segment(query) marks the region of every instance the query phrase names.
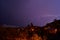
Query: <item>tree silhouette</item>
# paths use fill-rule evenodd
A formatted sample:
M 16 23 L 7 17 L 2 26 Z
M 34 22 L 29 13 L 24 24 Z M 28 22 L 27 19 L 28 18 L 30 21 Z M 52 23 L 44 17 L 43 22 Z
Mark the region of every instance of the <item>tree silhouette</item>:
M 30 25 L 33 26 L 32 22 Z

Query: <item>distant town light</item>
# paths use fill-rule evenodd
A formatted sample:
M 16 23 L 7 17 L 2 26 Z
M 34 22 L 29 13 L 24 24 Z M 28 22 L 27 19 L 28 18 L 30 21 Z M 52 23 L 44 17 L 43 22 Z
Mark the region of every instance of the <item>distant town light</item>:
M 46 30 L 49 28 L 44 28 Z
M 50 29 L 50 25 L 49 27 L 46 27 L 44 28 L 45 30 Z
M 55 32 L 57 32 L 57 29 L 55 29 Z
M 20 30 L 19 28 L 18 31 Z
M 33 27 L 32 30 L 33 31 L 34 31 Z

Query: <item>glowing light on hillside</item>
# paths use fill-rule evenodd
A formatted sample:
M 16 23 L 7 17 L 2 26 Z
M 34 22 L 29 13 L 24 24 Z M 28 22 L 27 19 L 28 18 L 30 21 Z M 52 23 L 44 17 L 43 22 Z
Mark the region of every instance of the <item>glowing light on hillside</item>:
M 57 31 L 57 29 L 55 29 L 55 34 Z
M 32 30 L 33 31 L 34 31 L 33 27 Z

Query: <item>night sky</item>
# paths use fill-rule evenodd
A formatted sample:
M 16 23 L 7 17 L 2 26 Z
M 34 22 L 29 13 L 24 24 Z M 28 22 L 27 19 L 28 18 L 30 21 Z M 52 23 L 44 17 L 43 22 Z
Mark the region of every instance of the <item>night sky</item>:
M 0 24 L 4 24 L 13 25 L 25 26 L 31 23 L 31 21 L 34 25 L 41 26 L 45 25 L 47 23 L 51 22 L 55 19 L 60 19 L 60 0 L 0 0 Z

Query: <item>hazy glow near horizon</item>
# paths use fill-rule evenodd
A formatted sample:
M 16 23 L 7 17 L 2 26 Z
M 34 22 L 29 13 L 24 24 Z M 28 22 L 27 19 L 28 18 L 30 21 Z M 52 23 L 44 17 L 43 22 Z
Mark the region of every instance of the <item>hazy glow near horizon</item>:
M 42 26 L 49 22 L 51 22 L 55 19 L 60 19 L 60 0 L 8 0 L 4 1 L 6 0 L 2 0 L 0 1 L 1 5 L 0 9 L 1 8 L 0 10 L 1 12 L 0 11 L 1 15 L 0 16 L 1 16 L 0 20 L 1 18 L 0 23 L 4 24 L 8 24 L 15 25 L 25 26 L 31 22 L 35 25 L 40 26 L 41 25 Z

